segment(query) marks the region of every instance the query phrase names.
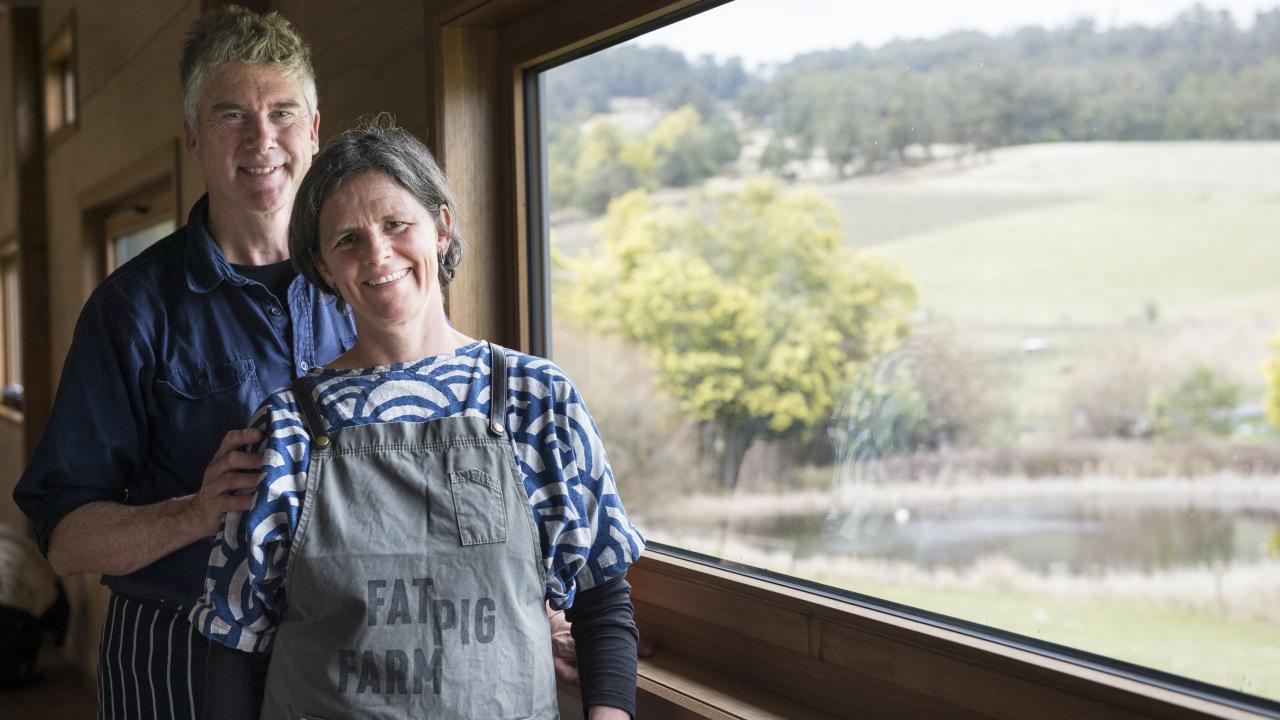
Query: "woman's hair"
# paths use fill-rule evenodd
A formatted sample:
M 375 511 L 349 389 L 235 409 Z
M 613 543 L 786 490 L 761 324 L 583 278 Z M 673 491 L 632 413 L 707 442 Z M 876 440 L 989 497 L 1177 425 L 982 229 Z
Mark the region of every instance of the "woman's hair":
M 319 216 L 324 201 L 347 179 L 363 173 L 374 172 L 383 174 L 412 195 L 434 218 L 438 232 L 446 230 L 441 215 L 441 206 L 448 207 L 454 222 L 448 229 L 449 241 L 447 249 L 439 255 L 438 280 L 443 290 L 452 280 L 463 253 L 463 241 L 457 229 L 459 211 L 444 174 L 429 150 L 413 135 L 395 125 L 389 115 L 383 114 L 368 120 L 334 138 L 316 157 L 297 192 L 289 227 L 289 250 L 294 266 L 306 280 L 331 295 L 339 295 L 321 276 L 316 264 L 320 255 L 319 238 Z
M 185 41 L 180 67 L 180 75 L 185 118 L 192 128 L 198 127 L 201 96 L 214 71 L 227 64 L 251 64 L 272 66 L 301 81 L 309 110 L 313 114 L 318 111 L 318 97 L 310 50 L 287 20 L 277 12 L 261 14 L 233 5 L 203 15 L 194 22 Z

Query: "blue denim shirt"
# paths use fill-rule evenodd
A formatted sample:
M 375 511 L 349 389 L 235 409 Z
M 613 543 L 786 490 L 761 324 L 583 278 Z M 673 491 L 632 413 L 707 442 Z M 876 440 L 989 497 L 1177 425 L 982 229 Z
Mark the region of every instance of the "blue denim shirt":
M 186 226 L 160 241 L 110 275 L 91 295 L 79 317 L 48 424 L 34 455 L 13 493 L 18 506 L 32 519 L 39 547 L 45 553 L 54 527 L 69 512 L 87 502 L 105 500 L 140 506 L 195 492 L 201 484 L 204 470 L 227 430 L 244 427 L 265 396 L 315 365 L 324 365 L 355 343 L 352 320 L 337 313 L 333 300 L 297 276 L 290 285 L 285 309 L 265 287 L 236 273 L 207 230 L 208 198 L 202 198 L 192 209 Z M 187 546 L 132 574 L 102 579 L 113 591 L 187 610 L 201 594 L 213 538 Z

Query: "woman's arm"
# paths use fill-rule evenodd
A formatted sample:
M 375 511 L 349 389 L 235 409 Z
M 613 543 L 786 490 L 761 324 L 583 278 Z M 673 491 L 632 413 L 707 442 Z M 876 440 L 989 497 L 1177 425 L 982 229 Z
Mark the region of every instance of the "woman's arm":
M 634 610 L 630 600 L 630 587 L 624 576 L 618 576 L 596 587 L 578 592 L 572 606 L 566 610 L 566 617 L 571 623 L 571 630 L 576 646 L 583 709 L 591 720 L 607 720 L 612 717 L 625 718 L 634 717 L 637 662 L 638 633 L 634 620 Z
M 266 674 L 271 656 L 270 652 L 257 653 L 234 650 L 215 642 L 209 642 L 206 658 L 206 681 L 202 720 L 219 720 L 235 718 L 258 718 L 264 694 Z

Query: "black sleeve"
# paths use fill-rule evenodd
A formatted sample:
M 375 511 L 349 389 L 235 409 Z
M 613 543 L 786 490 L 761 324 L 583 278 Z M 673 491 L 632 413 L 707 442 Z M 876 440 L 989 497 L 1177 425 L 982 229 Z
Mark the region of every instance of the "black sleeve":
M 201 719 L 208 720 L 258 718 L 263 700 L 267 670 L 271 656 L 269 652 L 259 653 L 243 652 L 226 647 L 212 640 L 208 645 L 206 664 L 206 684 Z
M 634 619 L 634 610 L 630 600 L 630 586 L 623 575 L 603 584 L 577 593 L 573 605 L 566 609 L 566 618 L 571 624 L 571 633 L 575 641 L 584 716 L 593 705 L 618 707 L 635 716 L 638 631 Z

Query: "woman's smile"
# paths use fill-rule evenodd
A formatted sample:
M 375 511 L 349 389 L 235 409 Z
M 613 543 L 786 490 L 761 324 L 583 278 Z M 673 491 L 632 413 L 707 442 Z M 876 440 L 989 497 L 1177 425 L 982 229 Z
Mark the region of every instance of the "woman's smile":
M 403 268 L 403 269 L 386 274 L 365 283 L 374 287 L 378 287 L 393 283 L 409 274 L 413 268 Z

